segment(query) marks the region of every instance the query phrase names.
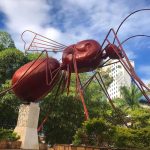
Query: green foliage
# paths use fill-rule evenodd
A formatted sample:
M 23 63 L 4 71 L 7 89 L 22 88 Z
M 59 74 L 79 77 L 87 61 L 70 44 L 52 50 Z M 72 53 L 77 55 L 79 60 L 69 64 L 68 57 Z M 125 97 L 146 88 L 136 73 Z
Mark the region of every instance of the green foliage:
M 4 32 L 0 32 L 0 91 L 6 90 L 7 89 L 11 87 L 11 83 L 10 80 L 14 72 L 21 66 L 25 63 L 26 63 L 28 59 L 24 55 L 22 52 L 16 49 L 13 41 L 8 33 Z M 3 127 L 10 128 L 16 124 L 18 113 L 18 107 L 20 103 L 14 94 L 10 91 L 0 96 L 0 126 Z
M 10 91 L 0 97 L 0 115 L 1 113 L 0 118 L 0 127 L 4 127 L 9 128 L 13 126 L 15 126 L 15 125 L 17 121 L 18 112 L 19 106 L 21 102 L 19 100 L 14 94 L 12 91 Z M 2 91 L 8 89 L 11 85 L 11 84 L 10 80 L 7 80 L 4 85 L 3 83 L 2 86 L 1 84 L 0 91 Z
M 114 126 L 105 120 L 101 118 L 97 119 L 91 119 L 83 123 L 82 127 L 77 130 L 75 136 L 74 134 L 74 139 L 73 143 L 74 145 L 78 145 L 85 144 L 83 145 L 102 146 L 108 146 L 122 148 L 132 148 L 149 150 L 150 146 L 149 139 L 150 141 L 150 127 L 135 129 L 128 128 L 123 126 Z
M 150 133 L 150 129 L 146 126 L 150 126 L 150 110 L 143 108 L 139 107 L 138 99 L 141 95 L 138 89 L 133 85 L 130 89 L 126 87 L 122 87 L 121 90 L 123 98 L 118 99 L 115 104 L 121 109 L 117 109 L 117 113 L 112 109 L 102 91 L 95 78 L 88 87 L 84 90 L 85 101 L 89 112 L 90 118 L 96 118 L 87 121 L 82 124 L 84 120 L 84 116 L 83 107 L 81 101 L 79 97 L 76 93 L 75 76 L 76 75 L 72 74 L 70 91 L 70 95 L 68 97 L 66 94 L 58 93 L 58 97 L 55 99 L 56 88 L 47 96 L 43 100 L 40 104 L 41 110 L 40 119 L 40 123 L 44 117 L 49 112 L 48 122 L 43 126 L 43 130 L 45 133 L 47 142 L 49 142 L 52 144 L 59 143 L 63 143 L 70 144 L 73 139 L 73 135 L 75 134 L 74 139 L 75 137 L 74 144 L 84 144 L 98 146 L 104 146 L 109 145 L 117 147 L 139 147 L 143 150 L 143 147 L 149 147 Z M 17 69 L 23 65 L 28 62 L 36 59 L 39 55 L 39 53 L 29 54 L 25 55 L 20 51 L 14 48 L 15 46 L 10 36 L 0 32 L 0 92 L 12 86 L 10 80 L 13 74 Z M 0 97 L 0 125 L 1 127 L 6 125 L 7 128 L 11 128 L 8 125 L 12 126 L 16 124 L 19 106 L 21 102 L 18 99 L 13 93 L 10 91 Z M 108 73 L 110 71 L 102 71 L 101 69 L 97 69 L 103 77 L 107 88 L 112 81 L 112 79 Z M 7 135 L 5 131 L 3 133 L 0 129 L 0 138 L 6 139 L 15 140 L 16 136 L 15 133 L 9 135 L 5 137 L 4 135 Z M 91 77 L 92 73 L 83 73 L 79 75 L 83 84 Z M 122 120 L 126 121 L 127 115 L 131 116 L 128 118 L 131 125 L 131 129 L 126 128 L 121 125 L 123 125 Z M 44 54 L 40 57 L 44 57 Z M 119 123 L 120 127 L 117 126 Z
M 124 105 L 128 105 L 132 110 L 136 108 L 137 107 L 139 107 L 139 99 L 142 95 L 142 94 L 138 88 L 134 85 L 133 84 L 130 88 L 125 86 L 121 87 L 120 92 L 121 90 L 121 94 L 125 103 L 124 104 Z
M 87 106 L 89 113 L 90 118 L 102 118 L 108 122 L 114 125 L 124 125 L 124 121 L 126 120 L 127 113 L 123 112 L 122 110 L 118 108 L 115 110 L 113 109 L 109 103 L 110 102 L 108 102 L 105 100 L 98 100 L 94 101 L 90 101 L 87 105 Z
M 103 91 L 102 90 L 96 79 L 94 78 L 90 83 L 89 85 L 85 87 L 84 92 L 84 96 L 87 104 L 91 102 L 89 101 L 97 101 L 101 100 L 106 101 L 106 98 Z M 100 73 L 103 77 L 104 82 L 107 88 L 109 86 L 112 81 L 112 79 L 109 75 L 108 73 L 108 69 L 107 71 L 103 71 L 100 69 L 98 69 L 97 72 L 101 72 Z M 74 96 L 76 95 L 76 79 L 75 74 L 72 73 L 71 75 L 71 79 L 70 94 Z M 92 74 L 90 73 L 81 73 L 80 74 L 79 73 L 80 79 L 83 85 L 85 84 L 87 80 L 91 78 L 93 76 L 93 72 Z
M 84 115 L 83 110 L 81 103 L 81 101 L 77 99 L 72 96 L 68 96 L 68 97 L 64 95 L 59 96 L 57 99 L 54 99 L 54 95 L 50 94 L 45 98 L 45 100 L 41 102 L 40 107 L 41 108 L 40 121 L 41 123 L 41 121 L 47 113 L 49 113 L 49 117 L 45 125 L 44 126 L 44 131 L 46 136 L 46 140 L 52 144 L 59 143 L 71 143 L 73 135 L 75 134 L 75 132 L 80 126 L 84 119 Z
M 46 57 L 46 55 L 44 54 L 41 55 L 41 53 L 38 52 L 34 52 L 34 53 L 27 53 L 26 57 L 28 59 L 28 62 L 33 61 L 33 60 L 36 60 L 37 58 L 39 58 L 39 56 L 40 56 L 40 58 Z M 41 55 L 41 56 L 40 55 Z
M 11 86 L 11 80 L 10 80 L 14 73 L 19 67 L 23 65 L 29 61 L 31 61 L 39 56 L 39 54 L 32 54 L 32 58 L 31 55 L 29 55 L 25 56 L 22 52 L 14 48 L 10 48 L 2 51 L 0 51 L 0 91 L 3 91 L 10 88 Z M 11 127 L 15 127 L 17 120 L 19 106 L 21 103 L 21 101 L 16 97 L 12 91 L 10 91 L 0 96 L 0 127 L 11 128 Z
M 8 136 L 8 140 L 11 141 L 16 141 L 20 139 L 20 136 L 16 134 L 18 133 L 13 132 L 9 135 Z
M 150 147 L 150 142 L 149 144 L 150 136 L 150 129 L 148 126 L 147 128 L 133 129 L 122 127 L 116 127 L 116 132 L 114 138 L 114 146 L 122 148 L 122 147 L 131 148 L 136 148 L 148 150 Z
M 105 100 L 97 99 L 93 101 L 88 100 L 90 101 L 87 103 L 87 106 L 89 113 L 90 118 L 100 118 L 98 117 L 104 118 L 108 118 L 108 115 L 109 117 L 112 110 L 111 106 L 109 104 L 106 100 L 105 98 Z
M 0 52 L 0 85 L 6 81 L 4 80 L 11 79 L 12 76 L 15 71 L 21 66 L 27 62 L 27 59 L 22 52 L 14 48 L 8 48 L 10 49 L 5 49 L 5 50 Z
M 7 48 L 15 48 L 15 46 L 14 42 L 11 37 L 10 34 L 9 34 L 6 32 L 4 32 L 0 31 L 0 51 L 1 51 Z
M 130 116 L 131 127 L 137 129 L 142 128 L 146 128 L 144 127 L 150 126 L 150 109 L 148 108 L 137 108 L 139 109 L 129 110 L 127 112 Z
M 107 99 L 104 93 L 101 88 L 96 79 L 94 79 L 86 89 L 85 92 L 85 99 L 89 100 L 87 102 L 91 103 L 89 102 L 91 101 L 103 101 L 103 102 L 107 100 Z M 100 69 L 97 69 L 97 72 L 99 72 L 103 78 L 103 80 L 105 84 L 106 88 L 108 88 L 108 87 L 111 83 L 113 81 L 112 77 L 110 77 L 108 72 L 110 71 L 108 70 L 104 71 Z M 85 79 L 86 79 L 85 82 L 89 77 L 90 79 L 90 75 L 86 73 L 85 72 L 85 76 L 84 77 L 80 76 Z M 98 74 L 97 77 L 99 80 Z
M 0 51 L 5 49 L 5 48 L 1 43 L 0 46 Z
M 114 127 L 105 120 L 101 118 L 96 119 L 96 118 L 92 119 L 88 119 L 90 120 L 84 122 L 81 128 L 79 128 L 76 132 L 76 134 L 75 134 L 73 143 L 76 145 L 85 144 L 85 145 L 102 146 L 106 146 L 111 143 L 111 138 L 114 133 Z
M 104 82 L 106 86 L 107 89 L 112 82 L 113 82 L 113 77 L 109 75 L 110 69 L 105 70 L 105 71 L 102 69 L 97 69 L 100 73 L 103 78 Z
M 20 136 L 16 135 L 18 134 L 12 131 L 14 130 L 0 128 L 0 142 L 2 140 L 15 141 L 19 140 L 20 138 Z
M 52 144 L 59 143 L 71 143 L 73 136 L 74 135 L 76 130 L 80 127 L 84 119 L 84 113 L 82 103 L 79 96 L 76 93 L 75 76 L 76 75 L 72 74 L 70 90 L 69 96 L 66 95 L 66 93 L 62 94 L 61 92 L 57 94 L 58 96 L 55 101 L 55 96 L 56 88 L 42 101 L 40 106 L 41 108 L 41 114 L 40 119 L 47 115 L 48 110 L 50 110 L 48 121 L 46 123 L 43 128 L 45 132 L 47 140 L 48 141 Z M 107 112 L 107 108 L 111 109 L 110 105 L 107 103 L 106 98 L 103 98 L 104 95 L 96 81 L 93 81 L 85 91 L 84 93 L 85 97 L 85 101 L 89 112 L 90 118 L 102 116 L 104 117 L 110 113 Z M 85 73 L 83 73 L 79 75 L 83 84 L 87 79 L 91 78 L 91 74 Z
M 34 54 L 25 56 L 21 51 L 14 48 L 8 48 L 0 52 L 0 91 L 3 91 L 10 88 L 11 86 L 11 79 L 15 71 L 20 67 L 26 63 L 38 57 L 39 54 Z M 18 113 L 19 106 L 21 103 L 21 101 L 16 97 L 12 91 L 10 91 L 0 96 L 0 127 L 4 127 L 8 128 L 13 127 L 16 125 Z
M 114 137 L 113 136 L 114 141 L 114 145 L 117 147 L 124 148 L 125 147 L 130 148 L 135 147 L 133 140 L 133 136 L 134 136 L 132 132 L 133 132 L 133 129 L 122 127 L 117 127 L 116 129 L 116 133 Z

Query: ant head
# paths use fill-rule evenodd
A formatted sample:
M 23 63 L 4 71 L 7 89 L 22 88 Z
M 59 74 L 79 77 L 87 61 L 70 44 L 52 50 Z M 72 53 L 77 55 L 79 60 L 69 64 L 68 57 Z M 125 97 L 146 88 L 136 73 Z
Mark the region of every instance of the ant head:
M 123 58 L 124 57 L 122 53 L 122 50 L 114 44 L 109 44 L 105 47 L 106 55 L 106 56 L 110 58 L 111 59 L 119 59 L 120 57 Z

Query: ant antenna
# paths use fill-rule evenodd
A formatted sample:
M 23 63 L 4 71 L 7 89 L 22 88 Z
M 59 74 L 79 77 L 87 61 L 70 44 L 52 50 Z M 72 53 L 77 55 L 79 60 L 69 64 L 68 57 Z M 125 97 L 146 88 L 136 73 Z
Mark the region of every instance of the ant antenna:
M 150 35 L 146 35 L 142 34 L 140 35 L 136 35 L 128 37 L 128 38 L 121 42 L 121 46 L 122 45 L 129 40 L 136 37 L 150 37 Z
M 117 29 L 116 34 L 117 36 L 117 34 L 119 31 L 119 30 L 123 24 L 129 17 L 138 12 L 145 11 L 149 11 L 150 9 L 141 9 L 137 10 L 131 13 L 126 17 L 124 19 L 120 24 Z M 115 37 L 113 43 L 113 45 L 115 41 Z

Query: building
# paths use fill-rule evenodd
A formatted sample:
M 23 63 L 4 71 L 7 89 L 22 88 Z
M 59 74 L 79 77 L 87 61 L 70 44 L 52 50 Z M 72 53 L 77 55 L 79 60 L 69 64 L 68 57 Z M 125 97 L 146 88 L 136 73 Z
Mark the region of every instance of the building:
M 121 97 L 120 88 L 122 86 L 126 86 L 130 87 L 131 85 L 132 80 L 130 76 L 124 68 L 120 62 L 118 63 L 116 63 L 109 66 L 107 66 L 107 69 L 111 70 L 110 71 L 110 76 L 114 77 L 113 78 L 113 82 L 110 85 L 108 89 L 108 93 L 109 93 L 111 98 L 113 99 L 115 98 L 119 98 Z M 133 68 L 134 66 L 134 62 L 132 61 L 129 62 L 132 64 Z M 116 61 L 117 60 L 110 62 L 112 63 Z

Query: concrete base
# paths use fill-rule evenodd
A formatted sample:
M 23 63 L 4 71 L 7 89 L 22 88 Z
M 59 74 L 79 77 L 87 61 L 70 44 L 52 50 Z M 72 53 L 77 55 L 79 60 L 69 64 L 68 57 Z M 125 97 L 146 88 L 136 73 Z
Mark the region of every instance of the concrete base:
M 29 105 L 25 105 L 23 104 L 20 106 L 18 120 L 17 125 L 14 131 L 15 132 L 19 135 L 20 135 L 20 141 L 22 141 L 21 148 L 23 149 L 27 149 L 38 150 L 39 148 L 38 135 L 37 130 L 39 115 L 40 108 L 39 108 L 38 104 L 32 103 Z

